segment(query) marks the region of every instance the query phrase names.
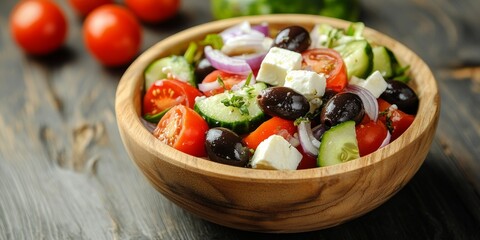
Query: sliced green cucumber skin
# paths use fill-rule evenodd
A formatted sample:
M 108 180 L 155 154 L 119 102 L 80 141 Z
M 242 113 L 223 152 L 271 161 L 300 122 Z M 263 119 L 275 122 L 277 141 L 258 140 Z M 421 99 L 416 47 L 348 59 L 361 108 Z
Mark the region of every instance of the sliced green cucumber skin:
M 249 115 L 241 114 L 238 108 L 225 106 L 221 101 L 229 96 L 227 92 L 219 94 L 203 99 L 199 100 L 195 103 L 194 110 L 200 114 L 207 122 L 210 127 L 224 127 L 230 129 L 238 134 L 242 134 L 250 132 L 260 125 L 266 118 L 266 116 L 262 111 L 257 102 L 256 97 L 261 91 L 267 87 L 264 83 L 258 83 L 254 85 L 254 89 L 251 93 L 253 97 L 249 99 Z
M 325 132 L 322 138 L 319 150 L 317 161 L 317 165 L 321 167 L 333 165 L 349 161 L 360 157 L 359 153 L 358 144 L 356 139 L 355 126 L 355 121 L 347 121 L 334 126 Z M 344 147 L 348 144 L 347 148 Z M 341 159 L 343 155 L 343 159 Z
M 162 58 L 157 60 L 153 62 L 146 68 L 144 73 L 145 81 L 145 87 L 146 91 L 156 80 L 164 79 L 167 78 L 167 74 L 162 71 L 163 67 L 170 67 L 173 75 L 178 77 L 182 80 L 186 80 L 191 86 L 196 86 L 194 71 L 194 66 L 187 62 L 187 60 L 182 56 L 173 55 L 171 56 Z
M 373 67 L 372 72 L 377 71 L 377 70 L 382 74 L 384 78 L 389 78 L 393 76 L 393 64 L 395 63 L 395 59 L 392 59 L 393 55 L 393 54 L 387 47 L 383 46 L 376 46 L 372 48 L 373 54 Z
M 369 44 L 367 40 L 354 40 L 338 46 L 333 48 L 338 51 L 342 57 L 347 69 L 347 74 L 349 79 L 353 76 L 365 79 L 371 72 L 373 65 L 373 53 L 371 45 Z

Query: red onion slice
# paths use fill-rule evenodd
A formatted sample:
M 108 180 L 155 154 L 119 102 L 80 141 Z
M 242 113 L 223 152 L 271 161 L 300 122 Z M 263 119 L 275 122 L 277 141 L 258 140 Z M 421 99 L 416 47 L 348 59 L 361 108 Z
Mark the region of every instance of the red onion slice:
M 231 57 L 226 55 L 220 51 L 212 48 L 211 46 L 206 46 L 204 50 L 205 56 L 210 62 L 213 67 L 219 70 L 234 74 L 247 75 L 252 71 L 250 66 L 245 60 Z
M 368 115 L 370 119 L 376 122 L 378 118 L 379 110 L 377 99 L 373 95 L 371 92 L 364 88 L 360 86 L 352 84 L 348 84 L 346 91 L 353 93 L 359 96 L 364 106 L 366 114 Z
M 240 23 L 224 30 L 225 31 L 220 32 L 219 34 L 225 42 L 231 38 L 245 33 L 251 32 L 252 29 L 250 24 L 248 21 L 244 21 Z
M 269 27 L 268 23 L 264 22 L 264 23 L 257 25 L 251 26 L 252 30 L 255 30 L 262 33 L 266 37 L 270 36 L 269 35 Z
M 203 83 L 199 83 L 198 85 L 198 89 L 202 92 L 204 93 L 212 90 L 217 89 L 221 87 L 220 83 L 217 81 L 212 81 L 214 82 Z
M 262 52 L 258 53 L 255 53 L 251 54 L 234 56 L 233 58 L 237 58 L 240 59 L 245 60 L 252 70 L 257 70 L 259 69 L 261 64 L 267 53 L 268 52 Z
M 302 120 L 298 126 L 298 131 L 300 143 L 304 151 L 308 154 L 312 156 L 317 156 L 319 151 L 320 143 L 313 135 L 311 128 L 310 122 L 303 121 Z
M 224 41 L 224 44 L 221 50 L 224 53 L 231 56 L 234 55 L 238 55 L 243 53 L 264 52 L 268 51 L 270 47 L 273 40 L 269 40 L 272 38 L 267 38 L 260 34 L 254 34 L 248 33 L 250 34 L 245 34 L 233 37 L 226 41 Z
M 391 135 L 389 131 L 387 129 L 387 134 L 385 138 L 379 148 L 379 149 L 389 144 L 391 139 Z

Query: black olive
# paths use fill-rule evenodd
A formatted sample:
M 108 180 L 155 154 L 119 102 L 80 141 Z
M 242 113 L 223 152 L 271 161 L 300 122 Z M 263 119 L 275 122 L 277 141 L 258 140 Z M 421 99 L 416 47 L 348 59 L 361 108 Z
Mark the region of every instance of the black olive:
M 338 92 L 335 91 L 331 89 L 326 89 L 324 95 L 322 97 L 322 102 L 325 103 L 338 93 Z
M 419 101 L 418 97 L 414 91 L 406 84 L 400 81 L 396 80 L 387 80 L 387 86 L 386 90 L 382 93 L 380 97 L 391 104 L 395 104 L 400 110 L 408 114 L 416 114 L 418 109 Z
M 306 97 L 290 88 L 286 87 L 272 87 L 264 90 L 257 96 L 257 100 L 263 112 L 271 116 L 275 116 L 290 120 L 294 120 L 300 117 L 302 117 L 309 112 L 310 106 L 308 101 Z
M 357 123 L 361 122 L 364 116 L 365 112 L 363 104 L 359 96 L 355 94 L 348 92 L 343 92 L 335 95 L 327 102 L 322 110 L 320 118 L 322 123 L 325 124 L 325 127 L 329 128 L 338 124 L 346 121 L 353 120 Z
M 197 82 L 202 82 L 206 76 L 215 70 L 215 69 L 211 64 L 206 58 L 204 58 L 199 61 L 195 67 L 194 73 L 197 80 Z
M 221 127 L 216 127 L 208 130 L 206 134 L 205 148 L 207 153 L 210 160 L 221 163 L 229 165 L 244 167 L 248 163 L 250 156 L 250 152 L 248 148 L 243 142 L 242 138 L 234 132 L 229 129 Z
M 305 28 L 298 26 L 291 26 L 281 30 L 277 35 L 273 42 L 273 46 L 286 49 L 297 52 L 302 52 L 309 48 L 311 43 L 311 39 L 309 33 Z

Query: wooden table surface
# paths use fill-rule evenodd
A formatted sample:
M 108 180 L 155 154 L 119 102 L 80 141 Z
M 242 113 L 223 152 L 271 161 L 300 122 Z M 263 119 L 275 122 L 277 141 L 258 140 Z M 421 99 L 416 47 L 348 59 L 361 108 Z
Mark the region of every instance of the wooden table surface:
M 220 226 L 203 220 L 179 208 L 153 189 L 128 157 L 120 139 L 115 120 L 114 103 L 116 87 L 125 68 L 106 68 L 96 63 L 86 51 L 81 38 L 82 20 L 72 12 L 65 1 L 57 1 L 66 12 L 70 29 L 66 44 L 61 50 L 47 57 L 33 57 L 23 54 L 14 44 L 9 33 L 8 16 L 17 0 L 1 0 L 0 5 L 0 239 L 268 239 L 480 239 L 480 0 L 449 1 L 445 0 L 387 0 L 383 1 L 361 0 L 362 12 L 361 19 L 365 24 L 398 40 L 416 52 L 432 69 L 441 90 L 441 114 L 437 132 L 426 161 L 411 181 L 401 191 L 380 207 L 363 216 L 339 226 L 319 231 L 286 235 L 245 232 Z M 144 31 L 143 51 L 156 42 L 181 30 L 212 20 L 208 1 L 183 0 L 181 11 L 175 19 L 159 25 L 143 25 Z

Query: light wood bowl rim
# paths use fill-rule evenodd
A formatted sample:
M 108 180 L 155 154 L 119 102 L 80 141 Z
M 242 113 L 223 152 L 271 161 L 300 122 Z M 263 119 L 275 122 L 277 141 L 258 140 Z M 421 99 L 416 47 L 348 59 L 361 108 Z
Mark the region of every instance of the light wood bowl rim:
M 350 22 L 342 20 L 313 15 L 293 14 L 277 14 L 273 15 L 252 16 L 235 18 L 207 23 L 190 28 L 173 35 L 159 42 L 148 49 L 135 60 L 124 73 L 118 85 L 115 103 L 118 127 L 123 129 L 127 136 L 134 136 L 134 141 L 140 142 L 144 149 L 159 158 L 186 170 L 223 179 L 248 182 L 265 182 L 269 183 L 282 182 L 289 182 L 315 180 L 361 169 L 375 164 L 391 156 L 396 152 L 406 150 L 402 143 L 411 141 L 423 134 L 430 124 L 434 124 L 438 115 L 440 102 L 438 88 L 433 75 L 427 65 L 414 53 L 402 44 L 385 35 L 366 27 L 365 34 L 368 38 L 376 40 L 381 39 L 381 43 L 389 47 L 402 62 L 404 58 L 412 58 L 417 60 L 418 64 L 410 67 L 410 71 L 413 75 L 420 72 L 424 75 L 415 76 L 415 80 L 421 77 L 423 82 L 431 83 L 431 88 L 422 92 L 420 99 L 419 114 L 407 131 L 394 141 L 382 149 L 361 158 L 344 163 L 326 167 L 288 171 L 262 170 L 236 167 L 222 164 L 200 158 L 194 157 L 176 150 L 160 142 L 141 124 L 138 105 L 133 96 L 143 84 L 138 83 L 139 79 L 138 74 L 142 74 L 146 66 L 155 59 L 173 53 L 170 47 L 174 47 L 178 43 L 184 43 L 189 39 L 198 39 L 199 34 L 203 36 L 207 33 L 213 33 L 218 32 L 225 28 L 246 20 L 252 23 L 267 22 L 274 25 L 305 24 L 326 23 L 339 27 L 347 27 Z M 418 121 L 418 116 L 422 117 L 422 121 Z M 181 46 L 184 50 L 187 45 Z M 421 113 L 430 113 L 425 116 Z

